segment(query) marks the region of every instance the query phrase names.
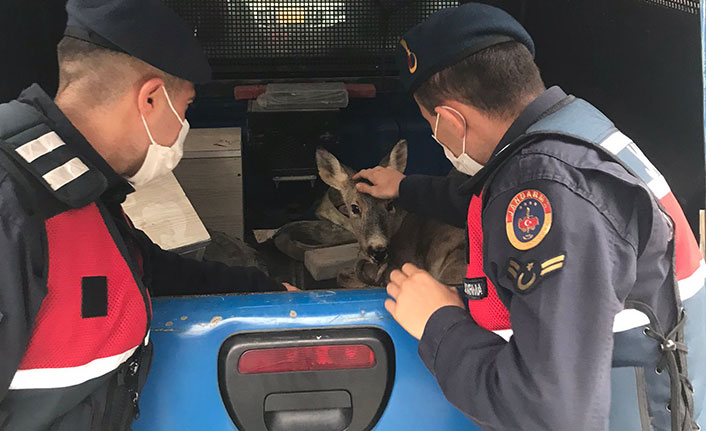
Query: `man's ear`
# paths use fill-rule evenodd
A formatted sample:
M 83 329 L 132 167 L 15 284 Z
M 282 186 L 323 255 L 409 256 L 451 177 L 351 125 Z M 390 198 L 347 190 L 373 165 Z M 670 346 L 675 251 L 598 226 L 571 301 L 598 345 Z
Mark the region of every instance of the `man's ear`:
M 138 110 L 143 116 L 147 117 L 154 111 L 157 101 L 162 99 L 157 97 L 161 87 L 165 85 L 163 79 L 155 77 L 145 81 L 139 89 L 138 94 Z
M 440 123 L 448 124 L 450 126 L 451 130 L 456 136 L 458 139 L 462 139 L 466 131 L 467 124 L 465 123 L 465 119 L 458 113 L 450 109 L 446 108 L 442 106 L 435 107 L 434 115 L 438 114 Z

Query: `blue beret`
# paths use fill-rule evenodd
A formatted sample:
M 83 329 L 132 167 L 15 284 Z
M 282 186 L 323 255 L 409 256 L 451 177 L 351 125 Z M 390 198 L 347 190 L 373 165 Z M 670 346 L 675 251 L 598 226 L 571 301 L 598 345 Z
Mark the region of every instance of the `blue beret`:
M 65 35 L 90 42 L 106 48 L 131 55 L 167 73 L 194 83 L 204 83 L 211 79 L 211 70 L 205 54 L 193 32 L 179 16 L 159 0 L 68 0 L 66 7 L 68 19 Z
M 411 93 L 435 74 L 471 55 L 493 45 L 511 41 L 522 42 L 534 56 L 534 44 L 529 34 L 512 16 L 498 8 L 478 3 L 468 3 L 461 6 L 440 10 L 407 32 L 401 41 L 397 51 L 396 59 L 400 70 L 400 80 L 404 87 Z

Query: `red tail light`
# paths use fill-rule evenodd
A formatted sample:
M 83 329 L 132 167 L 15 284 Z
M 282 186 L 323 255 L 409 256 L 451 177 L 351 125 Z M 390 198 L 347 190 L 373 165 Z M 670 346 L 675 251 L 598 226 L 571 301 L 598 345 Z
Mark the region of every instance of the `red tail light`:
M 315 346 L 280 348 L 250 350 L 243 353 L 238 361 L 238 371 L 242 374 L 276 373 L 283 372 L 318 371 L 352 369 L 365 369 L 374 367 L 376 363 L 375 355 L 372 349 L 366 345 L 326 345 L 322 346 Z

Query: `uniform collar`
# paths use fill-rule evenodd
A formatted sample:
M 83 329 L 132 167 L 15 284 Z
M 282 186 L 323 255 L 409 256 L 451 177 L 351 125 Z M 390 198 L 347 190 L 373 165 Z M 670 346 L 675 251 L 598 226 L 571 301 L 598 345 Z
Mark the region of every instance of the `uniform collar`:
M 545 91 L 526 107 L 509 128 L 495 149 L 490 160 L 496 156 L 510 144 L 527 131 L 531 126 L 544 117 L 547 112 L 558 103 L 565 99 L 567 95 L 559 86 L 553 86 Z
M 121 202 L 126 195 L 134 191 L 132 187 L 123 177 L 116 173 L 91 145 L 86 139 L 74 126 L 61 110 L 38 84 L 34 84 L 22 92 L 18 98 L 20 102 L 28 104 L 41 112 L 48 119 L 50 127 L 58 134 L 67 145 L 71 147 L 88 162 L 91 166 L 99 171 L 107 180 L 108 188 L 103 197 L 117 197 Z
M 527 106 L 511 125 L 494 150 L 489 160 L 483 168 L 475 175 L 461 185 L 460 189 L 465 193 L 470 192 L 474 194 L 479 195 L 488 177 L 512 151 L 505 151 L 534 124 L 547 115 L 555 111 L 557 106 L 561 106 L 561 102 L 567 99 L 567 94 L 557 85 L 546 90 Z

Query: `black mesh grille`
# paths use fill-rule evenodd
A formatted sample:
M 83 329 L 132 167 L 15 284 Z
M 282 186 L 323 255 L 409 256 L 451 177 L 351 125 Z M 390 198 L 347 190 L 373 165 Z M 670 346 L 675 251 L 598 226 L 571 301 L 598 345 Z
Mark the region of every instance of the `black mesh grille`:
M 662 6 L 693 14 L 699 14 L 699 0 L 642 0 L 646 2 Z
M 392 66 L 394 51 L 400 38 L 407 30 L 439 9 L 458 5 L 459 1 L 445 0 L 164 0 L 191 25 L 216 70 L 234 72 L 238 74 L 253 72 L 268 74 L 274 71 L 300 72 L 325 71 L 343 73 L 367 71 L 372 72 Z

